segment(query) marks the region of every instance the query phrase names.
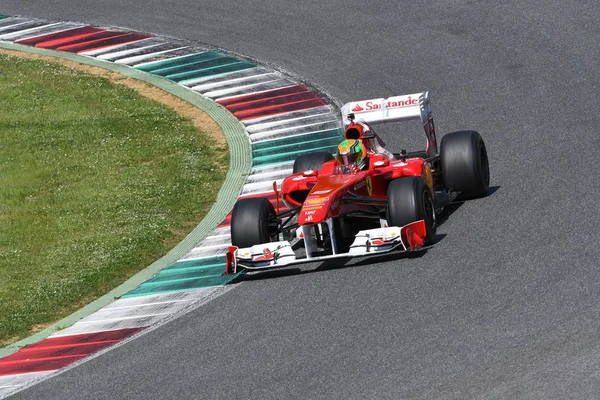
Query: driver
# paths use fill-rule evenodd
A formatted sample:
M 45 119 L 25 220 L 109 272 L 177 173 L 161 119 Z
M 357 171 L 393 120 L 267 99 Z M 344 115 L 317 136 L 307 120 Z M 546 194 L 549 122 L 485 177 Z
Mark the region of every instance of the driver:
M 367 150 L 360 139 L 346 139 L 339 144 L 336 156 L 337 160 L 341 163 L 343 173 L 355 173 L 363 169 L 366 164 Z

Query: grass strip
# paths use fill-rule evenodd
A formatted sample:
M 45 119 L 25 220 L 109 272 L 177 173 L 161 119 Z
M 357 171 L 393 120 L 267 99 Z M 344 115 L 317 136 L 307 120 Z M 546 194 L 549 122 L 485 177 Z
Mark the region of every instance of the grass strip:
M 29 60 L 0 54 L 0 151 L 0 322 L 0 343 L 9 343 L 69 314 L 94 298 L 108 291 L 164 254 L 192 229 L 213 204 L 225 175 L 228 155 L 225 146 L 214 147 L 206 134 L 168 108 L 140 96 L 133 90 L 101 78 L 45 61 Z

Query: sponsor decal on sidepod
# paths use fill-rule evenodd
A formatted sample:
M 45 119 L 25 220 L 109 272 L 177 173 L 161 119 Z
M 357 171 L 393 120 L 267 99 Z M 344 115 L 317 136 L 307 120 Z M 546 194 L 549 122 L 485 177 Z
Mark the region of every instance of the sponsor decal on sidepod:
M 329 197 L 320 197 L 316 198 L 308 199 L 304 202 L 310 205 L 319 205 L 324 203 L 328 201 L 329 199 Z

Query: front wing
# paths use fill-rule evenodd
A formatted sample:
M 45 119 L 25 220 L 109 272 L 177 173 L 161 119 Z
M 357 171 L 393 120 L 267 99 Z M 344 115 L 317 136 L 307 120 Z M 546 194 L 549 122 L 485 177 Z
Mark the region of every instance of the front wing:
M 230 247 L 226 255 L 226 274 L 233 274 L 244 270 L 261 270 L 285 267 L 305 263 L 322 261 L 339 258 L 373 256 L 397 250 L 401 252 L 407 252 L 423 249 L 426 232 L 425 222 L 421 220 L 401 227 L 389 227 L 366 230 L 358 232 L 348 252 L 313 257 L 309 256 L 300 256 L 294 251 L 290 242 L 286 241 L 271 242 L 257 245 L 247 248 Z

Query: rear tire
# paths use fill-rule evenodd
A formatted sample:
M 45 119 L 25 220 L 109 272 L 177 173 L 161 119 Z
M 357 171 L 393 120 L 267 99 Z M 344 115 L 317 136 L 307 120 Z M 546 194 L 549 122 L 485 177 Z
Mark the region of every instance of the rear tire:
M 249 247 L 259 244 L 271 242 L 277 234 L 276 215 L 273 205 L 267 198 L 246 198 L 238 201 L 233 208 L 231 220 L 231 237 L 232 245 L 242 248 Z
M 323 152 L 314 152 L 316 153 L 303 154 L 298 157 L 295 161 L 293 167 L 293 174 L 309 170 L 320 170 L 324 162 L 330 161 L 334 159 L 333 155 L 331 153 Z
M 424 181 L 419 177 L 404 177 L 394 180 L 389 184 L 387 192 L 387 221 L 389 226 L 396 226 L 401 227 L 416 221 L 425 220 L 426 232 L 425 243 L 431 243 L 435 237 L 437 226 L 436 221 L 435 208 L 431 191 Z
M 442 138 L 440 154 L 441 166 L 444 185 L 447 189 L 462 192 L 462 197 L 467 198 L 474 198 L 486 196 L 488 191 L 490 178 L 488 157 L 485 145 L 479 133 L 475 131 L 460 131 L 447 134 Z

